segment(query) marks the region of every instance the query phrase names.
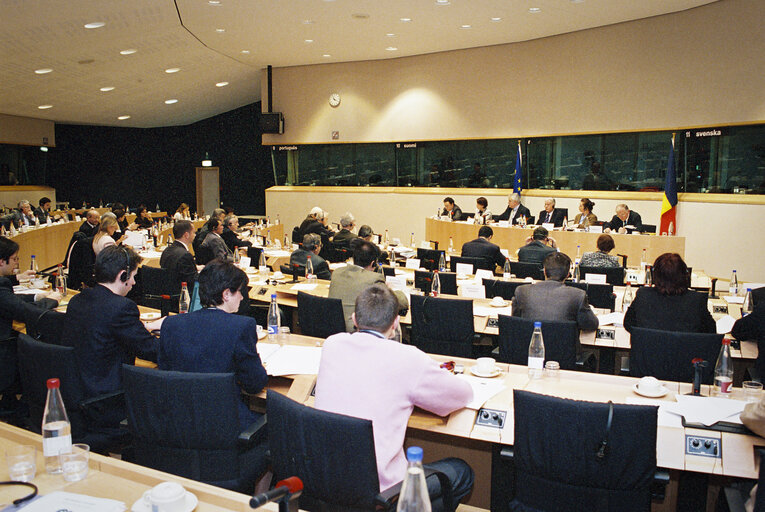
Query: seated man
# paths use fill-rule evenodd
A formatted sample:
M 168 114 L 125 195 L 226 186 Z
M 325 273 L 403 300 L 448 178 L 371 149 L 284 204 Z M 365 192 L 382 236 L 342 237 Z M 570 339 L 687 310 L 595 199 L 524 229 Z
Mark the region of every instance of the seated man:
M 80 227 L 79 231 L 85 234 L 87 238 L 92 238 L 98 233 L 100 222 L 100 215 L 97 210 L 91 209 L 86 212 L 86 219 Z
M 34 209 L 34 213 L 35 217 L 39 220 L 40 224 L 46 224 L 49 218 L 51 219 L 51 222 L 57 222 L 61 218 L 56 214 L 55 218 L 50 214 L 51 206 L 52 202 L 50 198 L 46 197 L 42 197 L 39 201 L 39 207 Z
M 33 212 L 29 201 L 23 200 L 18 203 L 18 210 L 12 213 L 12 220 L 16 228 L 20 228 L 23 226 L 35 226 L 36 217 Z
M 140 321 L 138 306 L 126 297 L 135 283 L 135 275 L 142 258 L 130 248 L 112 245 L 103 249 L 96 258 L 95 269 L 96 287 L 85 289 L 70 300 L 67 309 L 62 339 L 64 345 L 74 347 L 79 375 L 86 399 L 121 390 L 121 364 L 134 364 L 136 357 L 156 362 L 157 350 L 157 340 L 149 331 L 161 328 L 163 318 L 145 324 Z M 125 416 L 124 408 L 115 406 L 104 411 L 102 424 L 117 427 Z
M 199 274 L 199 290 L 200 300 L 204 308 L 191 313 L 167 317 L 162 326 L 157 363 L 161 370 L 210 373 L 235 373 L 237 382 L 245 392 L 253 394 L 260 392 L 267 382 L 267 376 L 256 349 L 257 336 L 255 319 L 249 317 L 232 314 L 237 312 L 247 288 L 248 279 L 245 273 L 231 262 L 215 260 L 209 263 Z M 242 431 L 251 425 L 258 417 L 243 399 L 239 405 L 239 420 Z
M 221 237 L 224 227 L 223 223 L 216 218 L 213 218 L 208 221 L 208 234 L 199 249 L 206 249 L 212 257 L 213 259 L 217 259 L 233 261 L 234 257 L 233 253 L 226 244 Z
M 233 254 L 236 247 L 243 248 L 252 246 L 251 241 L 243 240 L 238 236 L 239 226 L 238 218 L 234 215 L 229 215 L 223 219 L 224 228 L 221 237 Z
M 544 259 L 543 266 L 546 280 L 541 282 L 519 286 L 516 290 L 512 302 L 512 316 L 538 321 L 575 321 L 580 330 L 595 330 L 598 326 L 598 320 L 589 305 L 585 291 L 575 287 L 565 286 L 563 282 L 568 277 L 571 264 L 571 259 L 565 254 L 558 252 L 553 252 Z
M 359 229 L 358 236 L 350 240 L 349 244 L 351 251 L 354 251 L 364 240 L 374 244 L 374 231 L 369 225 L 362 225 Z M 378 248 L 378 262 L 386 265 L 389 261 L 389 256 L 387 252 Z
M 340 247 L 349 248 L 352 240 L 357 237 L 352 231 L 355 225 L 355 219 L 351 213 L 349 211 L 340 218 L 340 224 L 341 230 L 333 237 L 332 241 L 335 247 Z
M 199 248 L 206 238 L 209 231 L 209 221 L 200 228 L 195 237 L 192 243 L 192 245 L 195 254 L 199 252 Z M 222 222 L 225 217 L 225 213 L 223 209 L 215 208 L 209 220 L 211 220 L 214 218 Z
M 303 239 L 302 248 L 299 248 L 292 253 L 290 257 L 290 267 L 296 264 L 305 269 L 308 258 L 310 259 L 313 267 L 313 272 L 318 279 L 331 280 L 331 273 L 327 263 L 319 254 L 322 246 L 320 236 L 316 234 L 306 234 Z
M 406 474 L 407 465 L 403 448 L 408 419 L 415 406 L 442 416 L 464 407 L 472 398 L 472 391 L 469 385 L 446 370 L 440 368 L 439 363 L 415 347 L 398 343 L 388 339 L 395 331 L 399 323 L 397 298 L 386 285 L 374 284 L 363 290 L 356 300 L 353 321 L 360 331 L 352 334 L 342 333 L 331 336 L 324 342 L 315 391 L 315 408 L 322 410 L 372 420 L 380 490 L 384 491 L 402 480 Z M 444 472 L 452 482 L 455 500 L 459 501 L 471 491 L 474 477 L 472 469 L 461 459 L 449 458 L 426 465 Z M 427 480 L 430 494 L 438 493 L 438 480 L 434 478 Z
M 341 299 L 343 303 L 343 308 L 346 321 L 346 328 L 347 332 L 353 332 L 355 328 L 352 317 L 356 298 L 362 290 L 374 283 L 385 283 L 385 278 L 382 274 L 375 271 L 377 262 L 378 248 L 371 243 L 363 240 L 355 249 L 353 255 L 353 264 L 349 264 L 336 270 L 332 273 L 328 297 Z M 406 310 L 408 306 L 408 301 L 405 294 L 400 291 L 395 291 L 399 306 L 399 310 Z
M 557 250 L 557 244 L 554 238 L 548 236 L 548 231 L 543 227 L 538 227 L 533 231 L 533 235 L 526 240 L 526 245 L 518 250 L 518 259 L 520 262 L 535 263 L 541 264 L 546 257 Z
M 317 207 L 312 208 L 308 215 L 302 222 L 298 229 L 299 234 L 301 239 L 305 234 L 310 233 L 317 232 L 314 230 L 319 229 L 316 224 L 320 224 L 320 220 L 323 216 L 324 213 L 321 207 L 315 206 Z
M 459 206 L 455 205 L 453 198 L 449 197 L 445 197 L 443 201 L 444 207 L 443 211 L 441 212 L 441 216 L 450 216 L 452 221 L 457 221 L 464 220 L 462 211 Z
M 482 226 L 479 230 L 477 239 L 468 242 L 463 245 L 461 253 L 461 257 L 468 257 L 481 258 L 485 260 L 486 264 L 480 267 L 481 268 L 493 271 L 496 265 L 502 268 L 505 264 L 506 258 L 500 251 L 500 247 L 490 242 L 494 232 L 490 226 Z
M 539 225 L 546 223 L 552 223 L 556 227 L 562 227 L 565 218 L 565 214 L 564 210 L 555 208 L 556 203 L 554 198 L 549 198 L 545 200 L 544 209 L 540 212 L 536 223 Z
M 193 284 L 196 282 L 198 273 L 193 256 L 188 249 L 195 235 L 195 229 L 193 224 L 187 220 L 180 220 L 175 222 L 173 229 L 174 242 L 162 252 L 160 259 L 160 267 L 169 270 L 173 275 L 180 288 L 180 283 L 186 282 L 190 292 L 193 290 Z
M 636 212 L 630 210 L 626 204 L 620 204 L 616 206 L 616 213 L 609 222 L 604 223 L 604 232 L 609 234 L 612 230 L 621 233 L 626 233 L 628 227 L 638 231 L 642 231 L 642 223 L 641 216 Z
M 498 220 L 506 220 L 511 221 L 512 226 L 518 224 L 521 217 L 525 217 L 527 219 L 531 216 L 530 211 L 528 208 L 521 204 L 521 196 L 517 193 L 512 193 L 508 199 L 508 207 L 498 218 Z

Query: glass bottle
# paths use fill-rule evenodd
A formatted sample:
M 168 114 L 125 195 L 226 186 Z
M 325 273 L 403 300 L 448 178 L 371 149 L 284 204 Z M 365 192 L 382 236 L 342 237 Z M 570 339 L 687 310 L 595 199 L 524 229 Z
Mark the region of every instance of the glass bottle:
M 438 270 L 442 272 L 446 271 L 446 267 L 445 254 L 441 253 L 439 258 L 438 269 Z
M 752 313 L 754 308 L 751 288 L 747 288 L 746 292 L 742 306 L 741 311 L 742 316 Z
M 577 249 L 576 253 L 575 264 L 578 264 L 581 260 L 581 246 L 579 245 L 577 245 Z
M 573 281 L 573 282 L 577 283 L 580 282 L 581 277 L 580 268 L 579 262 L 578 261 L 574 264 Z
M 50 378 L 46 383 L 48 391 L 43 415 L 42 426 L 43 448 L 46 469 L 47 473 L 56 474 L 62 472 L 59 457 L 59 453 L 72 445 L 71 432 L 71 427 L 60 392 L 60 382 L 58 378 Z
M 506 280 L 510 280 L 512 275 L 511 271 L 511 267 L 509 258 L 506 258 L 503 269 L 503 279 Z
M 453 239 L 451 236 L 449 239 L 448 251 L 449 253 L 453 253 L 454 251 L 454 246 Z
M 431 293 L 433 297 L 437 297 L 440 293 L 440 279 L 438 275 L 438 271 L 437 270 L 433 271 L 433 272 L 431 288 Z
M 313 266 L 312 261 L 309 256 L 306 261 L 306 272 L 305 270 L 306 278 L 307 280 L 311 280 L 315 278 L 314 274 L 314 270 Z
M 723 338 L 721 350 L 717 360 L 714 372 L 714 387 L 716 395 L 722 397 L 729 397 L 732 390 L 733 376 L 733 364 L 730 351 L 730 339 Z
M 734 297 L 738 295 L 738 282 L 736 270 L 734 269 L 732 272 L 729 289 L 729 295 L 734 296 Z
M 406 454 L 408 463 L 407 472 L 404 478 L 398 500 L 396 512 L 431 512 L 431 505 L 424 472 L 422 464 L 423 454 L 422 448 L 413 446 L 408 448 Z
M 35 254 L 31 255 L 31 261 L 30 268 L 33 272 L 34 270 L 35 275 L 39 273 L 38 265 L 37 264 Z
M 179 299 L 179 314 L 188 313 L 189 311 L 191 302 L 187 284 L 186 282 L 181 282 L 181 291 Z
M 641 263 L 641 268 L 644 269 L 646 268 L 647 264 L 647 251 L 645 248 L 642 250 Z
M 238 246 L 234 246 L 233 255 L 233 261 L 235 265 L 239 264 L 241 260 L 241 255 L 239 251 L 239 247 Z
M 267 318 L 268 336 L 269 341 L 274 342 L 276 341 L 280 325 L 280 315 L 277 300 L 277 294 L 272 294 Z
M 415 249 L 415 237 L 413 232 L 412 231 L 410 238 L 410 247 L 413 249 Z
M 267 280 L 269 273 L 269 268 L 268 268 L 264 251 L 261 251 L 259 258 L 258 265 L 258 269 L 259 275 L 260 280 Z
M 646 287 L 651 287 L 652 285 L 652 266 L 650 265 L 646 265 L 645 270 L 645 278 L 644 283 Z
M 630 283 L 628 282 L 625 287 L 625 290 L 622 303 L 622 309 L 625 313 L 633 301 L 633 294 Z
M 541 322 L 534 322 L 534 330 L 530 342 L 528 352 L 528 369 L 529 377 L 534 379 L 541 378 L 543 374 L 545 350 L 541 328 Z

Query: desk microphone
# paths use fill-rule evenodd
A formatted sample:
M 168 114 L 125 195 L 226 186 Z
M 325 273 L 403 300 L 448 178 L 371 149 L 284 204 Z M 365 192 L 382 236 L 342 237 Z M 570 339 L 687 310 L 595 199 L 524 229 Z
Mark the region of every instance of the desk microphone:
M 700 358 L 695 358 L 691 361 L 694 367 L 694 373 L 692 393 L 688 393 L 693 396 L 701 396 L 701 385 L 703 368 L 708 366 L 708 362 Z
M 274 488 L 270 490 L 252 497 L 250 501 L 250 507 L 254 509 L 262 506 L 270 502 L 279 502 L 279 510 L 289 510 L 293 507 L 286 508 L 289 503 L 294 501 L 294 510 L 297 510 L 297 499 L 301 494 L 303 487 L 302 481 L 297 476 L 293 476 L 286 479 L 279 481 Z

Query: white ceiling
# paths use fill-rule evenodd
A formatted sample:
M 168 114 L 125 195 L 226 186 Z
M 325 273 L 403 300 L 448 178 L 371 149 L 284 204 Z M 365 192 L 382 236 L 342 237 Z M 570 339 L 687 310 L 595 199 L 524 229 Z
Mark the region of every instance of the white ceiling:
M 217 6 L 205 0 L 0 0 L 0 113 L 72 123 L 141 127 L 181 125 L 193 122 L 260 100 L 260 70 L 269 64 L 275 67 L 391 58 L 528 40 L 684 10 L 718 0 L 450 0 L 448 5 L 439 5 L 436 0 L 221 0 Z M 86 22 L 105 22 L 102 28 L 84 29 Z M 132 48 L 138 51 L 131 55 L 121 55 L 119 51 Z M 49 74 L 35 74 L 40 68 L 52 68 Z M 165 73 L 167 68 L 181 68 L 177 73 Z M 539 7 L 541 12 L 530 14 L 529 7 Z M 110 86 L 116 88 L 108 93 L 98 89 Z M 166 99 L 178 99 L 176 104 L 166 105 Z M 216 82 L 229 82 L 228 86 L 216 87 Z M 43 111 L 38 105 L 54 105 Z M 132 116 L 120 122 L 119 115 Z

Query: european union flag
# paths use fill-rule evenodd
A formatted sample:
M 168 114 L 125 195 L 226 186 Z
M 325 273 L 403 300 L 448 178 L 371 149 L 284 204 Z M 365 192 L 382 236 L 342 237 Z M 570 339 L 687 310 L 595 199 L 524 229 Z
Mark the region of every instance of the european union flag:
M 515 166 L 515 174 L 513 184 L 513 189 L 514 193 L 521 194 L 522 190 L 522 166 L 521 143 L 519 139 L 518 143 L 517 156 Z

